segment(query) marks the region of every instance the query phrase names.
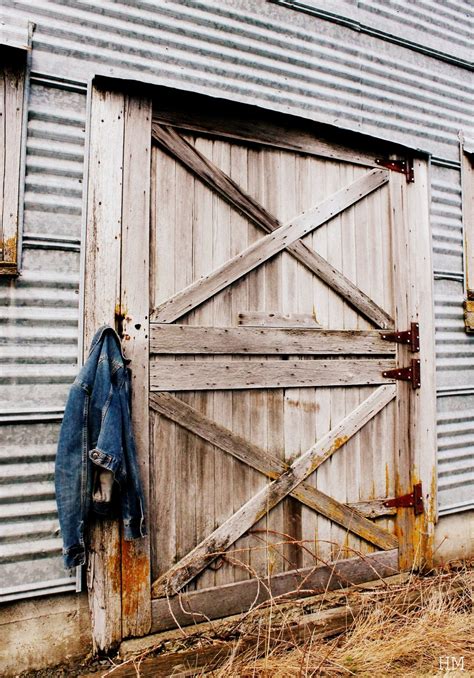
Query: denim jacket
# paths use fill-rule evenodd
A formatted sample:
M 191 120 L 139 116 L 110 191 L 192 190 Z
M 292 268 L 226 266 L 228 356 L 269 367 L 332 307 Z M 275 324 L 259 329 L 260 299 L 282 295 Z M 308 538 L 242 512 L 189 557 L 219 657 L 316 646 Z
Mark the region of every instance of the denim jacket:
M 64 547 L 63 551 L 65 566 L 69 568 L 85 563 L 84 529 L 91 512 L 104 516 L 111 515 L 112 503 L 119 503 L 122 517 L 124 537 L 127 541 L 145 536 L 144 507 L 132 430 L 129 400 L 130 387 L 128 374 L 117 334 L 111 327 L 103 326 L 98 330 L 93 339 L 88 358 L 71 387 L 61 428 L 56 459 L 55 478 L 56 498 Z

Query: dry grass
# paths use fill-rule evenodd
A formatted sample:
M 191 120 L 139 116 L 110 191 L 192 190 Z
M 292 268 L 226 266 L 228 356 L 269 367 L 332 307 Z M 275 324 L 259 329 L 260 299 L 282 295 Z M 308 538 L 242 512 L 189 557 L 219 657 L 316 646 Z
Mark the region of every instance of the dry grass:
M 474 614 L 473 605 L 474 569 L 472 564 L 424 576 L 412 574 L 343 589 L 335 592 L 328 591 L 304 598 L 271 600 L 253 607 L 243 615 L 182 628 L 168 634 L 157 634 L 156 644 L 135 653 L 129 653 L 126 661 L 111 668 L 104 676 L 175 676 L 221 678 L 303 678 L 314 676 L 340 677 L 351 676 L 378 678 L 420 678 L 428 676 L 474 677 Z M 440 657 L 453 657 L 459 662 L 463 656 L 463 670 L 447 671 L 440 670 Z
M 404 677 L 408 678 L 441 675 L 439 658 L 446 656 L 459 658 L 464 656 L 464 671 L 449 672 L 449 675 L 474 675 L 474 615 L 472 605 L 473 574 L 467 571 L 450 575 L 440 575 L 423 580 L 413 576 L 403 589 L 384 591 L 380 595 L 364 594 L 363 608 L 347 631 L 329 641 L 314 636 L 301 643 L 269 642 L 268 626 L 252 648 L 241 653 L 237 652 L 216 671 L 195 673 L 216 678 L 300 678 L 314 676 Z M 415 603 L 409 603 L 413 593 L 422 595 Z

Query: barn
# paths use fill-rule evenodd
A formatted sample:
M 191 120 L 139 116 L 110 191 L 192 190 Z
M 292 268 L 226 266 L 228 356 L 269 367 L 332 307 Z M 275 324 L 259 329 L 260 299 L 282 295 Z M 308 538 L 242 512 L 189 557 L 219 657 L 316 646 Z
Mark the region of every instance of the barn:
M 258 579 L 265 576 L 281 594 L 312 576 L 313 586 L 328 585 L 328 564 L 353 582 L 474 556 L 474 242 L 472 10 L 469 1 L 391 0 L 67 0 L 4 0 L 0 12 L 1 89 L 0 240 L 0 626 L 4 643 L 3 676 L 85 655 L 89 647 L 106 652 L 128 638 L 239 612 L 259 596 Z M 133 425 L 146 506 L 147 538 L 124 542 L 119 520 L 91 524 L 87 567 L 64 570 L 54 491 L 54 459 L 67 395 L 98 326 L 115 326 L 131 371 Z

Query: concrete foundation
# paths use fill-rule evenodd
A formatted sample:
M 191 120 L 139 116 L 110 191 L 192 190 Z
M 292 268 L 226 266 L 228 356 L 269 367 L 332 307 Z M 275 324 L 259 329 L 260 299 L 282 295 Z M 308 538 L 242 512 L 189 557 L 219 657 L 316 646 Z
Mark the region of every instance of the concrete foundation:
M 49 667 L 83 659 L 91 650 L 91 634 L 87 598 L 87 594 L 73 594 L 59 595 L 33 599 L 3 605 L 0 609 L 0 675 L 4 678 L 16 676 L 24 671 Z

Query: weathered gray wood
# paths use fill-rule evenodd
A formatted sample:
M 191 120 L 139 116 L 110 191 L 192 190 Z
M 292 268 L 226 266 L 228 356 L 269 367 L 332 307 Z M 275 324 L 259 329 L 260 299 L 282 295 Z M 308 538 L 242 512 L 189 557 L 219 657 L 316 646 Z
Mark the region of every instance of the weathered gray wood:
M 84 321 L 85 347 L 87 351 L 94 333 L 101 324 L 115 325 L 115 309 L 120 305 L 120 244 L 121 236 L 124 122 L 124 98 L 122 94 L 106 92 L 93 88 L 91 106 L 87 214 L 87 230 L 85 264 Z M 121 548 L 118 521 L 104 520 L 94 524 L 91 530 L 91 541 L 88 556 L 88 585 L 94 650 L 108 651 L 122 639 L 121 604 Z
M 257 225 L 268 233 L 276 230 L 281 226 L 280 222 L 259 203 L 241 188 L 227 175 L 171 128 L 153 125 L 154 138 L 170 153 L 227 201 L 241 211 Z M 305 243 L 298 242 L 288 246 L 288 251 L 339 294 L 340 294 L 363 315 L 373 322 L 377 327 L 385 328 L 394 326 L 391 317 L 353 283 Z M 384 181 L 388 181 L 388 172 Z
M 185 130 L 195 131 L 231 139 L 246 141 L 280 149 L 285 149 L 311 155 L 363 165 L 377 167 L 376 156 L 381 154 L 378 148 L 376 152 L 366 148 L 357 148 L 324 139 L 314 123 L 306 123 L 299 118 L 296 125 L 288 125 L 287 120 L 279 124 L 276 120 L 270 120 L 268 114 L 264 120 L 260 117 L 252 118 L 238 116 L 233 118 L 229 110 L 223 113 L 213 107 L 201 113 L 188 107 L 181 109 L 171 107 L 165 111 L 160 101 L 159 107 L 154 109 L 154 122 L 160 125 L 169 125 Z
M 296 217 L 254 243 L 206 276 L 171 297 L 155 309 L 151 319 L 161 322 L 172 322 L 213 296 L 220 291 L 282 250 L 339 214 L 346 209 L 387 182 L 388 174 L 385 170 L 374 170 L 351 183 L 308 211 Z
M 284 360 L 250 361 L 246 360 L 212 361 L 178 361 L 174 362 L 162 361 L 150 363 L 150 390 L 155 391 L 213 390 L 296 387 L 309 386 L 350 386 L 387 383 L 387 379 L 382 376 L 382 372 L 396 367 L 394 360 L 381 360 L 375 359 L 352 359 L 330 360 L 319 359 L 303 361 L 296 360 Z
M 276 312 L 250 311 L 238 313 L 238 324 L 242 326 L 263 327 L 272 327 L 295 328 L 303 327 L 318 328 L 322 328 L 321 324 L 317 322 L 314 316 L 310 314 L 298 313 L 289 313 L 285 314 Z
M 23 102 L 26 64 L 21 56 L 14 62 L 12 57 L 8 57 L 0 66 L 0 274 L 14 274 L 17 270 L 20 169 L 23 114 Z
M 396 389 L 392 384 L 380 387 L 330 431 L 296 460 L 289 468 L 270 484 L 263 488 L 233 515 L 198 545 L 164 575 L 154 582 L 152 592 L 155 597 L 176 592 L 189 582 L 211 562 L 223 552 L 273 507 L 277 504 L 340 448 L 395 397 Z
M 131 360 L 132 398 L 131 408 L 132 422 L 143 491 L 147 509 L 149 504 L 150 465 L 149 461 L 148 358 L 149 270 L 149 246 L 151 123 L 151 102 L 148 98 L 125 97 L 124 136 L 121 271 L 121 308 L 125 316 L 123 327 L 124 337 L 123 347 L 126 357 Z M 148 536 L 131 542 L 122 540 L 122 636 L 126 637 L 143 635 L 149 632 L 151 621 L 150 590 L 151 581 L 150 568 L 150 542 Z
M 361 558 L 350 558 L 319 567 L 312 567 L 279 574 L 265 580 L 265 586 L 257 579 L 224 585 L 219 590 L 213 589 L 184 593 L 168 598 L 155 599 L 152 603 L 152 631 L 155 632 L 175 627 L 177 623 L 184 626 L 208 619 L 215 619 L 245 612 L 253 605 L 257 605 L 273 597 L 285 595 L 285 599 L 308 597 L 319 592 L 333 590 L 377 579 L 391 576 L 398 572 L 398 550 L 394 550 L 369 554 Z
M 150 394 L 150 406 L 156 411 L 188 430 L 267 476 L 273 480 L 290 467 L 287 463 L 246 440 L 241 436 L 218 424 L 177 398 L 166 393 Z M 308 484 L 302 482 L 290 495 L 310 508 L 322 514 L 351 532 L 382 549 L 391 549 L 397 547 L 397 538 L 374 525 L 364 517 L 364 507 L 360 511 L 349 508 Z M 370 517 L 373 517 L 376 502 L 370 502 Z M 390 508 L 385 510 L 384 515 L 391 512 Z
M 336 292 L 362 315 L 370 321 L 377 327 L 385 329 L 394 327 L 394 322 L 390 315 L 378 305 L 367 295 L 318 253 L 303 242 L 299 241 L 291 245 L 288 249 L 298 260 L 314 273 L 332 289 Z
M 355 510 L 363 515 L 367 518 L 373 519 L 390 515 L 396 515 L 398 510 L 394 507 L 387 507 L 383 504 L 387 499 L 376 499 L 372 500 L 349 503 L 346 505 Z
M 345 330 L 297 329 L 238 327 L 202 327 L 183 325 L 152 323 L 150 327 L 150 354 L 157 354 L 275 354 L 322 354 L 343 355 L 392 354 L 396 352 L 396 345 L 383 340 L 379 331 Z

